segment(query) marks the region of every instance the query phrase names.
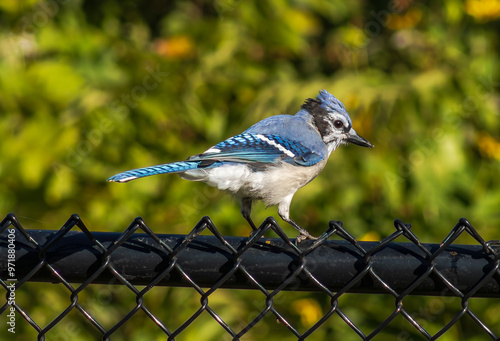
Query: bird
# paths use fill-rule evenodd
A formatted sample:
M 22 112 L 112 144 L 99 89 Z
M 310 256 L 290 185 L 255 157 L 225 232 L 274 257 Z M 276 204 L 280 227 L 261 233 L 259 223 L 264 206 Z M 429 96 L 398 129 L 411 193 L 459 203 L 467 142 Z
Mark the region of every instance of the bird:
M 350 144 L 373 148 L 373 145 L 354 130 L 351 119 L 342 102 L 325 90 L 320 90 L 316 98 L 307 98 L 295 115 L 280 114 L 268 117 L 258 122 L 240 134 L 231 137 L 211 147 L 202 153 L 190 156 L 186 160 L 130 170 L 112 176 L 106 181 L 122 183 L 149 176 L 168 173 L 178 173 L 183 179 L 203 182 L 209 185 L 230 193 L 241 201 L 241 213 L 254 232 L 258 229 L 251 218 L 252 205 L 255 200 L 263 201 L 268 207 L 278 205 L 278 215 L 298 231 L 297 244 L 307 239 L 318 239 L 290 218 L 290 207 L 293 196 L 301 188 L 310 182 L 323 170 L 331 153 L 341 145 Z

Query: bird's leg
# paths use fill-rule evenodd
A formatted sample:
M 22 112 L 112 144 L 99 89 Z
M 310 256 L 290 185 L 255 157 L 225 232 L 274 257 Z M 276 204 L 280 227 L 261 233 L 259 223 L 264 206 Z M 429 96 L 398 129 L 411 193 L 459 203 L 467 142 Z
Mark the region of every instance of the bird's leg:
M 257 229 L 257 228 L 251 218 L 252 203 L 252 199 L 247 197 L 246 198 L 242 198 L 241 203 L 241 213 L 243 217 L 247 220 L 250 225 L 252 229 L 252 235 Z
M 296 238 L 296 242 L 297 244 L 307 239 L 310 239 L 315 240 L 319 238 L 312 235 L 306 230 L 300 226 L 295 222 L 289 218 L 289 208 L 291 201 L 292 196 L 289 196 L 285 201 L 281 202 L 278 206 L 278 213 L 283 220 L 291 225 L 296 229 L 299 231 L 300 235 Z
M 282 219 L 294 227 L 294 228 L 298 230 L 300 234 L 296 239 L 296 243 L 298 244 L 307 239 L 314 240 L 318 239 L 319 238 L 312 235 L 306 230 L 304 229 L 291 219 L 284 219 L 282 216 Z

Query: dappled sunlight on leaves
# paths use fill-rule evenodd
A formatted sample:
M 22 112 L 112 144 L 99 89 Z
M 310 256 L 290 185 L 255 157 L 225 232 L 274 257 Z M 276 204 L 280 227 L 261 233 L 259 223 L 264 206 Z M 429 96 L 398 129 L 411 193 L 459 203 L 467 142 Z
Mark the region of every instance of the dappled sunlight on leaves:
M 165 175 L 138 180 L 128 184 L 106 183 L 108 177 L 128 169 L 183 160 L 237 134 L 265 117 L 278 114 L 294 114 L 306 98 L 315 97 L 319 89 L 326 89 L 342 101 L 351 115 L 354 129 L 376 146 L 370 150 L 345 145 L 333 153 L 329 163 L 316 180 L 298 192 L 291 206 L 291 216 L 313 232 L 323 231 L 332 218 L 355 228 L 361 240 L 376 240 L 390 233 L 393 218 L 408 220 L 425 240 L 442 237 L 449 225 L 465 215 L 491 239 L 498 239 L 500 192 L 500 63 L 498 23 L 500 16 L 500 0 L 478 0 L 434 2 L 402 1 L 391 2 L 329 1 L 262 2 L 230 0 L 186 2 L 127 2 L 23 1 L 0 1 L 0 173 L 0 212 L 21 214 L 35 228 L 55 229 L 70 213 L 79 213 L 95 231 L 123 231 L 133 218 L 140 215 L 159 233 L 188 233 L 202 216 L 209 215 L 226 235 L 248 236 L 250 228 L 240 214 L 239 201 L 203 184 L 184 181 L 177 176 Z M 246 320 L 252 312 L 252 293 L 220 293 L 220 310 Z M 287 308 L 307 327 L 320 315 L 323 304 L 305 292 L 303 298 Z M 284 328 L 271 319 L 261 323 L 248 340 L 260 340 L 264 332 L 279 340 Z M 212 329 L 208 319 L 200 322 L 186 338 L 194 340 L 205 334 L 219 341 L 222 331 Z M 270 214 L 278 219 L 276 208 L 256 204 L 253 215 L 257 226 Z M 353 297 L 356 302 L 369 301 L 374 310 L 381 309 L 379 297 Z M 121 314 L 128 303 L 115 299 L 112 313 Z M 222 303 L 246 298 L 236 312 Z M 466 329 L 454 331 L 457 340 L 472 336 Z M 168 292 L 157 305 L 177 301 Z M 45 296 L 63 305 L 54 291 Z M 497 314 L 493 305 L 488 307 L 492 321 Z M 348 311 L 371 321 L 370 314 Z M 352 340 L 348 330 L 343 330 L 341 339 Z M 137 328 L 126 324 L 124 335 Z M 294 230 L 278 220 L 289 234 Z M 190 302 L 189 294 L 178 298 Z M 82 320 L 73 323 L 84 329 Z

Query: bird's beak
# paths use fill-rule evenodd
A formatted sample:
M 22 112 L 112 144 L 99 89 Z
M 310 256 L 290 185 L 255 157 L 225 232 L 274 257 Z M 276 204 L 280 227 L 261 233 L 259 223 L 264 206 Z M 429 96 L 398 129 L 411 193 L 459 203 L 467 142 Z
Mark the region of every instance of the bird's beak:
M 347 142 L 360 146 L 364 147 L 368 147 L 373 148 L 374 146 L 368 141 L 359 135 L 357 133 L 352 127 L 348 133 L 348 135 Z

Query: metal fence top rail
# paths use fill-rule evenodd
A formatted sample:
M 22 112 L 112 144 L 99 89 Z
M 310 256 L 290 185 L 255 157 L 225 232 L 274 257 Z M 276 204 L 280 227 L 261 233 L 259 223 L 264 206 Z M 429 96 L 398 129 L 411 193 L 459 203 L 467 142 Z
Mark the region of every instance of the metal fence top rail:
M 236 339 L 243 335 L 270 311 L 300 339 L 306 337 L 320 326 L 334 313 L 339 314 L 346 323 L 350 323 L 337 306 L 338 297 L 348 292 L 393 295 L 395 302 L 395 312 L 378 329 L 366 336 L 352 323 L 351 327 L 364 340 L 376 334 L 397 315 L 403 315 L 421 334 L 430 339 L 431 335 L 402 308 L 402 300 L 409 295 L 434 295 L 459 297 L 465 309 L 437 334 L 444 333 L 466 313 L 493 338 L 497 337 L 468 307 L 468 299 L 472 297 L 500 297 L 500 264 L 497 241 L 485 241 L 466 219 L 462 218 L 440 244 L 422 244 L 407 224 L 395 219 L 395 232 L 380 242 L 358 242 L 343 226 L 341 222 L 331 221 L 327 230 L 316 241 L 306 241 L 297 245 L 281 229 L 273 218 L 267 218 L 250 238 L 222 236 L 208 217 L 203 217 L 188 235 L 171 235 L 155 234 L 140 218 L 136 218 L 123 233 L 89 232 L 78 215 L 72 215 L 59 230 L 25 230 L 13 214 L 8 214 L 0 224 L 0 250 L 2 255 L 7 254 L 11 239 L 15 241 L 17 288 L 29 281 L 62 283 L 71 293 L 73 304 L 48 326 L 43 329 L 32 322 L 32 326 L 40 332 L 41 338 L 73 308 L 80 310 L 103 335 L 105 340 L 138 310 L 144 310 L 154 321 L 158 320 L 141 304 L 143 295 L 157 285 L 191 287 L 200 294 L 203 302 L 201 310 L 206 311 Z M 78 304 L 78 293 L 92 283 L 125 285 L 137 295 L 137 307 L 113 328 L 107 331 Z M 208 298 L 214 291 L 223 288 L 252 289 L 260 291 L 266 296 L 267 308 L 240 332 L 233 331 L 208 305 Z M 331 310 L 306 333 L 301 334 L 280 314 L 273 308 L 272 298 L 282 290 L 322 292 L 331 298 Z M 1 261 L 0 266 L 0 283 L 8 293 L 9 277 L 8 263 Z M 172 332 L 158 321 L 161 329 L 172 339 L 197 318 L 196 314 L 182 326 Z M 453 244 L 459 236 L 466 233 L 476 240 L 478 245 L 465 245 Z M 275 232 L 277 238 L 262 238 L 269 229 Z M 0 309 L 0 314 L 6 311 L 9 306 L 7 301 Z M 17 311 L 26 314 L 22 307 L 15 305 Z M 213 235 L 199 235 L 206 230 Z M 135 286 L 146 286 L 140 289 Z

